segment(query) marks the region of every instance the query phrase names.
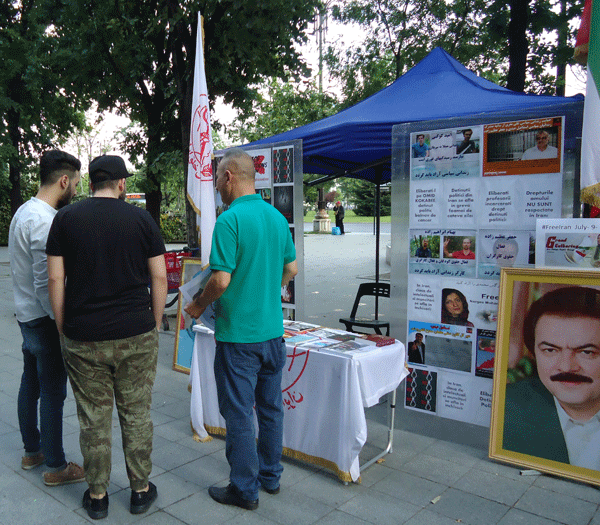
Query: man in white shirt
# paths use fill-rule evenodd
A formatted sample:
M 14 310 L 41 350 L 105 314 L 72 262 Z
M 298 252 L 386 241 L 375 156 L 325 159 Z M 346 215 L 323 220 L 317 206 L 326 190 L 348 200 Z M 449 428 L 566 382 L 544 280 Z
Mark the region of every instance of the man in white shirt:
M 537 377 L 507 386 L 504 434 L 504 448 L 594 470 L 600 471 L 600 293 L 596 288 L 581 287 L 566 287 L 549 292 L 532 304 L 524 322 L 523 332 L 525 345 L 535 356 L 537 368 Z
M 557 158 L 558 152 L 557 148 L 549 145 L 549 135 L 545 130 L 540 130 L 536 135 L 536 146 L 527 149 L 522 155 L 521 160 L 551 159 Z
M 66 396 L 66 384 L 67 376 L 62 359 L 60 341 L 48 295 L 48 278 L 45 248 L 50 227 L 58 209 L 68 204 L 76 193 L 80 177 L 81 162 L 63 151 L 54 150 L 43 153 L 40 163 L 40 187 L 37 194 L 17 210 L 11 222 L 9 232 L 9 255 L 17 320 L 23 336 L 22 348 L 24 365 L 18 397 L 18 419 L 25 452 L 21 462 L 22 469 L 29 470 L 45 462 L 47 469 L 43 476 L 44 483 L 49 486 L 84 481 L 84 471 L 78 464 L 66 462 L 62 439 L 63 407 Z M 40 418 L 38 429 L 38 400 Z

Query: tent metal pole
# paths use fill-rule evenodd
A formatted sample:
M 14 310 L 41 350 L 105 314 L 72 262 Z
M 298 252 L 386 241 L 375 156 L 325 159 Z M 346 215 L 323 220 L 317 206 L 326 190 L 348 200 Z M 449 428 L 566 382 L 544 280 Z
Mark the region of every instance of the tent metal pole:
M 376 264 L 375 273 L 377 286 L 379 283 L 379 264 L 380 242 L 380 217 L 381 209 L 380 196 L 381 180 L 383 169 L 381 165 L 376 168 L 377 185 L 375 203 L 376 227 Z M 375 320 L 378 320 L 378 315 L 379 297 L 377 293 L 375 297 Z

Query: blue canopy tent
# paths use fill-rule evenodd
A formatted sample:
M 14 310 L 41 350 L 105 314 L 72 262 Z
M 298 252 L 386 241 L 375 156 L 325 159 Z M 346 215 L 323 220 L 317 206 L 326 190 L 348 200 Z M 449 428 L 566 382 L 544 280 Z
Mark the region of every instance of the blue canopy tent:
M 298 139 L 303 141 L 303 173 L 326 175 L 328 179 L 344 176 L 364 179 L 378 184 L 390 182 L 390 163 L 392 144 L 392 127 L 397 124 L 503 111 L 555 105 L 558 103 L 582 98 L 565 98 L 517 93 L 497 85 L 476 75 L 440 48 L 435 48 L 425 58 L 392 84 L 361 102 L 334 115 L 301 127 L 248 144 L 252 146 Z
M 361 102 L 334 115 L 301 127 L 247 144 L 251 147 L 299 139 L 303 141 L 303 173 L 325 175 L 309 184 L 316 185 L 342 176 L 363 179 L 377 184 L 376 201 L 376 249 L 379 254 L 379 186 L 391 180 L 392 129 L 394 125 L 412 122 L 455 118 L 504 111 L 511 111 L 556 106 L 564 103 L 583 100 L 581 95 L 567 98 L 517 93 L 497 85 L 476 75 L 440 48 L 435 48 L 425 58 L 392 84 Z M 376 257 L 376 280 L 379 281 L 379 257 Z

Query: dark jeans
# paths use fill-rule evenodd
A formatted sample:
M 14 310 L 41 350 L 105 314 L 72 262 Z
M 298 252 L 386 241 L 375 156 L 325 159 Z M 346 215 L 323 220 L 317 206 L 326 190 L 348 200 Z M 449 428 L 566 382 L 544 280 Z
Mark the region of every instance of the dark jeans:
M 340 232 L 343 236 L 344 232 L 344 229 L 343 218 L 340 218 L 336 217 L 336 227 L 338 227 L 340 228 Z
M 26 453 L 43 452 L 48 467 L 57 468 L 66 464 L 62 438 L 63 424 L 63 407 L 66 396 L 66 386 L 67 376 L 62 359 L 59 335 L 54 321 L 49 316 L 23 323 L 19 322 L 23 338 L 22 348 L 24 364 L 18 398 L 18 415 L 20 430 Z M 40 425 L 38 430 L 38 399 L 39 401 Z
M 220 411 L 226 422 L 226 456 L 231 467 L 230 478 L 231 484 L 238 489 L 246 500 L 258 500 L 258 483 L 269 489 L 274 489 L 278 487 L 283 468 L 280 462 L 283 444 L 283 407 L 281 386 L 282 370 L 286 360 L 286 351 L 283 339 L 279 337 L 265 342 L 257 343 L 226 343 L 217 341 L 214 367 Z M 258 420 L 258 443 L 256 439 L 253 409 L 255 407 Z

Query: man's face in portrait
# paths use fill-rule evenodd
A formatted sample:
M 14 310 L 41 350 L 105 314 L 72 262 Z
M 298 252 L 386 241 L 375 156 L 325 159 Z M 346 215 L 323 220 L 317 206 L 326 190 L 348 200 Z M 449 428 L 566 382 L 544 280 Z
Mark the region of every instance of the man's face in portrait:
M 421 147 L 424 143 L 424 135 L 418 135 L 417 139 L 420 146 L 421 144 Z
M 585 317 L 567 317 L 559 315 L 545 314 L 539 318 L 535 328 L 535 354 L 539 378 L 545 386 L 559 402 L 568 414 L 575 419 L 586 420 L 592 417 L 600 408 L 600 319 Z
M 549 138 L 548 134 L 545 132 L 541 132 L 536 135 L 536 142 L 537 146 L 540 151 L 544 151 L 547 147 L 548 146 Z
M 471 139 L 472 135 L 472 131 L 470 130 L 466 130 L 463 132 L 464 142 L 470 141 L 469 140 Z
M 422 245 L 423 249 L 427 249 L 428 247 L 428 242 L 425 238 L 422 242 Z
M 420 344 L 423 340 L 423 335 L 419 333 L 418 332 L 415 336 L 415 341 Z
M 464 251 L 470 251 L 471 244 L 471 240 L 467 238 L 464 238 L 462 243 L 462 247 Z

